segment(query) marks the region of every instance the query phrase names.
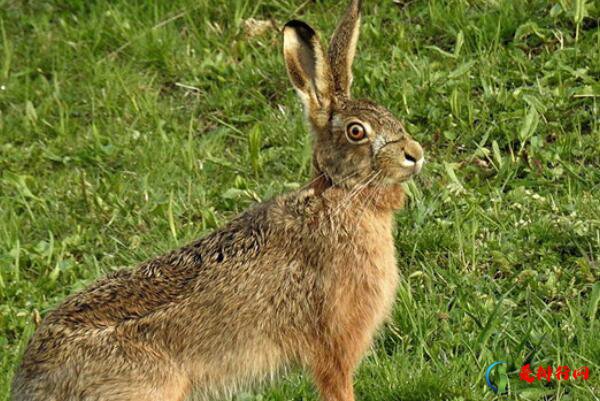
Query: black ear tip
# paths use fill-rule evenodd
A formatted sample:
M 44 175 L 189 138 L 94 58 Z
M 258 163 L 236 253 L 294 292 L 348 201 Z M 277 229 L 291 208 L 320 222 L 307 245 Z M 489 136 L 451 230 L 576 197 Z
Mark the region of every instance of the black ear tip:
M 316 35 L 316 32 L 307 24 L 301 21 L 297 20 L 291 20 L 285 24 L 284 29 L 288 28 L 292 29 L 299 35 L 301 39 L 307 42 L 311 41 L 312 37 Z

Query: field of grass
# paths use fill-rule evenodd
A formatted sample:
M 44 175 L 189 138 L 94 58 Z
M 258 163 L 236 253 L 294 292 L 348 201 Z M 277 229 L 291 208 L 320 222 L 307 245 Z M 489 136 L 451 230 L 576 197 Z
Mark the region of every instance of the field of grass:
M 366 1 L 355 74 L 354 95 L 372 98 L 392 109 L 426 150 L 425 172 L 408 185 L 410 205 L 397 214 L 397 246 L 401 279 L 392 323 L 385 328 L 355 377 L 358 401 L 523 399 L 528 400 L 600 400 L 600 382 L 600 5 L 592 1 L 490 0 Z M 280 33 L 265 23 L 265 32 L 248 32 L 250 17 L 280 28 L 289 18 L 305 19 L 329 38 L 343 2 L 286 0 L 64 1 L 0 0 L 0 401 L 6 400 L 13 371 L 38 320 L 63 297 L 111 270 L 131 266 L 190 241 L 214 229 L 255 202 L 300 186 L 310 175 L 310 137 L 303 126 L 301 109 L 283 68 Z M 246 400 L 317 400 L 309 378 L 294 372 L 273 386 L 239 397 Z M 525 363 L 537 366 L 589 366 L 590 379 L 524 384 L 517 374 Z M 497 397 L 485 386 L 484 369 L 496 360 L 507 361 L 512 395 Z

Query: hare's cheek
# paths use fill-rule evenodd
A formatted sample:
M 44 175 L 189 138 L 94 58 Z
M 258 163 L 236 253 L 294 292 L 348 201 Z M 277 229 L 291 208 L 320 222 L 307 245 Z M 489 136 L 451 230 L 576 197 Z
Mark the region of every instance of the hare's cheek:
M 397 181 L 398 177 L 398 173 L 399 171 L 394 164 L 394 162 L 388 158 L 384 157 L 380 157 L 378 163 L 378 173 L 382 178 L 382 182 L 385 184 L 393 183 Z
M 351 180 L 360 180 L 371 172 L 371 160 L 368 148 L 364 149 L 346 144 L 340 145 L 336 144 L 326 147 L 321 147 L 315 154 L 315 161 L 319 168 L 336 182 L 343 181 L 347 183 L 354 182 Z
M 377 157 L 378 165 L 383 172 L 393 176 L 397 171 L 402 169 L 401 163 L 402 159 L 402 147 L 394 143 L 393 143 L 387 145 L 379 151 Z

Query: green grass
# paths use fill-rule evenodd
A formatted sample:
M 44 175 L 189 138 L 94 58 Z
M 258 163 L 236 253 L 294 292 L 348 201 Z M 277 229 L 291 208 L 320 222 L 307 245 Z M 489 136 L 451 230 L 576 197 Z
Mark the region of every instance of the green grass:
M 422 175 L 408 185 L 412 202 L 398 214 L 397 246 L 402 277 L 392 323 L 386 327 L 356 375 L 358 400 L 496 400 L 484 383 L 484 368 L 495 360 L 507 360 L 513 395 L 497 399 L 556 400 L 600 400 L 600 195 L 600 6 L 592 1 L 490 0 L 366 1 L 355 76 L 355 94 L 372 98 L 394 110 L 425 149 L 428 162 Z M 330 1 L 250 0 L 102 1 L 46 1 L 0 0 L 0 400 L 6 400 L 12 374 L 38 319 L 63 298 L 110 270 L 135 264 L 205 234 L 255 202 L 298 187 L 310 176 L 310 138 L 303 127 L 301 110 L 284 70 L 280 35 L 274 29 L 251 39 L 244 34 L 245 19 L 273 20 L 280 26 L 290 18 L 303 18 L 329 37 L 344 6 Z M 523 364 L 589 366 L 591 379 L 524 386 L 517 376 Z M 294 373 L 271 388 L 240 398 L 268 400 L 317 399 L 309 379 Z

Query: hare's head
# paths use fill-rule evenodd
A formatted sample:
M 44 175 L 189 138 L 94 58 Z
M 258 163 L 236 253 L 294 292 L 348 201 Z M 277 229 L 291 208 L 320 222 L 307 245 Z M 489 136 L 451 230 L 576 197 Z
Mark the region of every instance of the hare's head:
M 370 101 L 351 99 L 350 92 L 352 77 L 352 62 L 355 55 L 360 23 L 360 0 L 352 1 L 333 35 L 327 55 L 323 50 L 317 34 L 312 28 L 303 22 L 294 20 L 287 23 L 284 28 L 284 56 L 289 77 L 303 104 L 307 118 L 315 134 L 313 162 L 317 173 L 326 176 L 333 185 L 348 187 L 376 182 L 386 185 L 397 184 L 409 178 L 420 171 L 424 160 L 422 147 L 408 135 L 402 124 L 385 108 Z

